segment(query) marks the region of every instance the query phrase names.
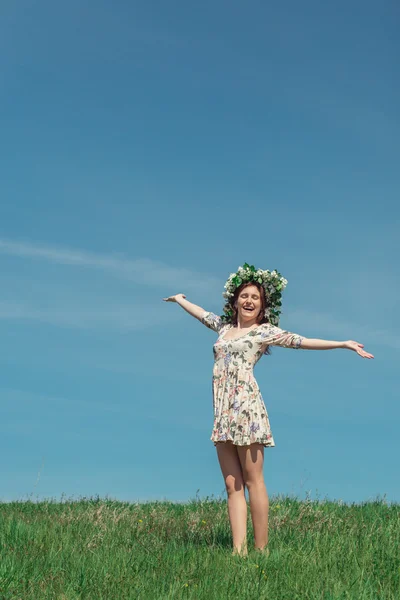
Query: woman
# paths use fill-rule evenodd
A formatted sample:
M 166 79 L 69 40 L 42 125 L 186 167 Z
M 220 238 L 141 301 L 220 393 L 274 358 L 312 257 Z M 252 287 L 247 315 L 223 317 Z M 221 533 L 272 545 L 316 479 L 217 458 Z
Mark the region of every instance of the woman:
M 263 271 L 245 263 L 236 273 L 232 273 L 225 285 L 225 315 L 220 317 L 188 301 L 183 293 L 162 300 L 169 302 L 175 302 L 205 325 L 218 333 L 219 337 L 214 345 L 213 394 L 214 424 L 211 439 L 216 447 L 219 461 L 228 494 L 228 512 L 233 538 L 233 554 L 247 555 L 247 505 L 245 495 L 245 485 L 248 489 L 255 540 L 255 549 L 268 554 L 268 519 L 269 501 L 263 477 L 264 448 L 275 446 L 265 405 L 253 373 L 253 367 L 263 354 L 270 354 L 269 346 L 279 346 L 296 349 L 325 350 L 339 348 L 352 350 L 362 357 L 370 359 L 373 355 L 363 350 L 363 344 L 353 341 L 330 341 L 319 339 L 310 339 L 278 328 L 282 292 L 288 282 L 276 271 Z

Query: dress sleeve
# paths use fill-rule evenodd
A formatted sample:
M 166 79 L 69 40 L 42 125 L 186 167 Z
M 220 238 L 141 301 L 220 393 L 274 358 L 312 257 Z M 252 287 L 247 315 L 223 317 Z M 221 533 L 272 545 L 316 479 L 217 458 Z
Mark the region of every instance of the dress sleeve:
M 213 331 L 219 332 L 223 326 L 222 319 L 217 315 L 212 312 L 204 312 L 200 320 L 201 322 L 209 328 L 215 330 Z
M 265 324 L 261 333 L 261 337 L 263 341 L 263 346 L 281 346 L 281 347 L 297 349 L 301 347 L 301 343 L 303 339 L 303 336 L 284 330 L 270 324 Z

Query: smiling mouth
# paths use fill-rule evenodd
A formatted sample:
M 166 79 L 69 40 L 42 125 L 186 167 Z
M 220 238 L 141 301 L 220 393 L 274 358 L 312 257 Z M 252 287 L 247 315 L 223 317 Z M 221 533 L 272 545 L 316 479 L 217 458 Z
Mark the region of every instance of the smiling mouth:
M 247 307 L 242 307 L 245 309 L 243 310 L 250 311 L 254 310 L 254 306 L 253 308 Z

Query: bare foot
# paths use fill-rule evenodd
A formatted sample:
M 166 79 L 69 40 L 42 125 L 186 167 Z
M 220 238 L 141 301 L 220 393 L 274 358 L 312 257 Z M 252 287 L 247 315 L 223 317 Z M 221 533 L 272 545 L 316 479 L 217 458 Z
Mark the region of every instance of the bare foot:
M 255 551 L 260 554 L 265 556 L 268 557 L 270 553 L 270 551 L 268 547 L 264 547 L 266 548 L 255 548 Z
M 239 548 L 234 548 L 233 553 L 232 551 L 232 556 L 236 555 L 246 557 L 248 556 L 248 553 L 247 548 L 244 548 L 241 552 Z

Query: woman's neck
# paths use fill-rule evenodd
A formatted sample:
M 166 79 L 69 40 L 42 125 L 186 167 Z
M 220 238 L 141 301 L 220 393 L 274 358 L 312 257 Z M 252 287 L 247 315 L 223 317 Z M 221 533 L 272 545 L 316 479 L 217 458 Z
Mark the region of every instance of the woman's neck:
M 236 327 L 239 330 L 253 328 L 254 325 L 258 325 L 257 321 L 256 319 L 249 321 L 242 321 L 239 319 L 238 319 Z

